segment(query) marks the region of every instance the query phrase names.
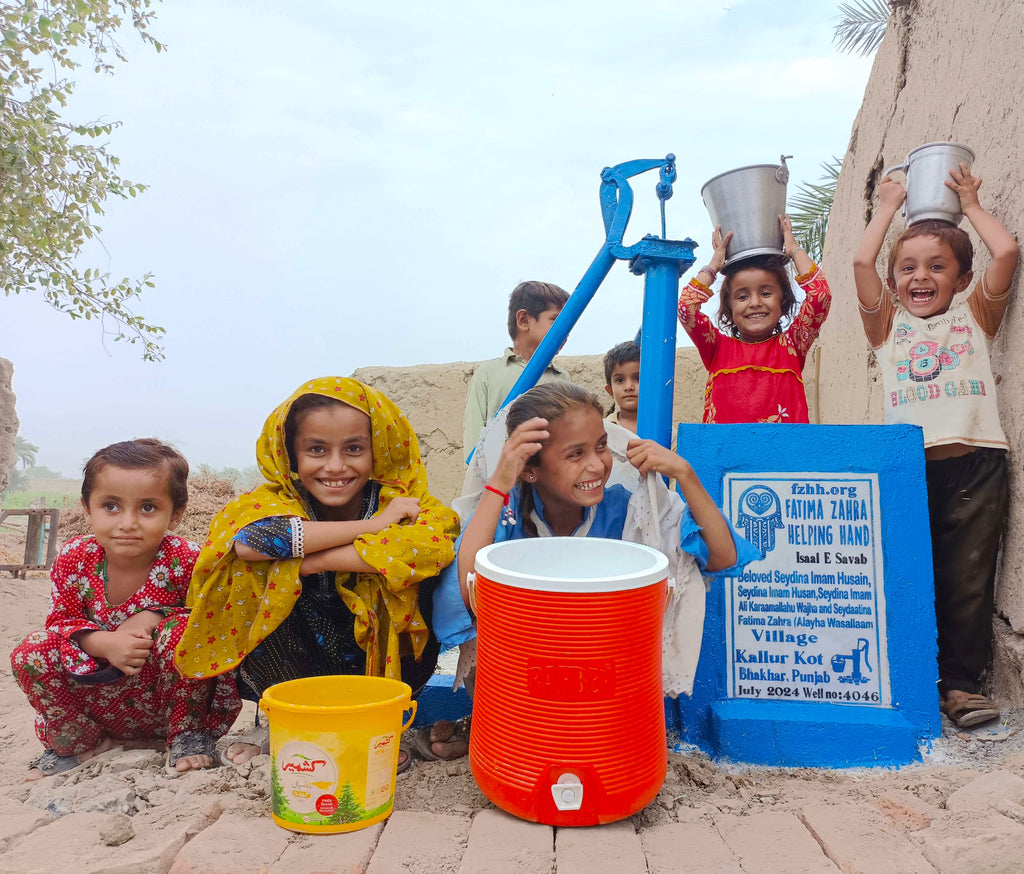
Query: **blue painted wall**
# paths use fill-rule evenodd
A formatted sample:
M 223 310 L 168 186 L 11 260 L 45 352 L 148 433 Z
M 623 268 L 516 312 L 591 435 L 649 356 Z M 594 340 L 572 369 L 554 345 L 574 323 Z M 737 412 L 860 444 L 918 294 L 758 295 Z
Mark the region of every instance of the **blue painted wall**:
M 692 698 L 679 700 L 668 724 L 678 726 L 682 739 L 722 759 L 774 765 L 838 767 L 903 764 L 920 759 L 920 745 L 940 735 L 937 684 L 936 633 L 922 431 L 913 426 L 717 425 L 679 425 L 676 450 L 691 463 L 714 499 L 722 506 L 725 473 L 764 472 L 874 473 L 878 475 L 889 666 L 892 706 L 887 708 L 798 701 L 766 701 L 727 697 L 725 589 L 719 583 L 708 592 L 702 651 Z

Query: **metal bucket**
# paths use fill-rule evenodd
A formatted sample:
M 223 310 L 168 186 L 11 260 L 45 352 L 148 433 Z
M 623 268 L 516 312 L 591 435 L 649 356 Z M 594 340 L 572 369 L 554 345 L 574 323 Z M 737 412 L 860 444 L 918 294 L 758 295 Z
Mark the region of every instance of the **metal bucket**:
M 935 142 L 922 145 L 911 151 L 902 165 L 897 165 L 886 170 L 885 175 L 902 170 L 907 176 L 907 195 L 902 209 L 908 225 L 927 219 L 937 219 L 959 224 L 963 217 L 958 194 L 944 183 L 950 179 L 949 171 L 958 168 L 961 162 L 971 167 L 975 158 L 974 151 L 964 144 L 945 142 Z
M 725 265 L 756 255 L 783 255 L 783 236 L 778 216 L 786 212 L 786 188 L 789 176 L 786 160 L 793 156 L 781 156 L 781 165 L 767 164 L 747 166 L 720 174 L 707 181 L 701 189 L 701 195 L 714 226 L 721 226 L 723 234 L 733 233 L 727 248 Z

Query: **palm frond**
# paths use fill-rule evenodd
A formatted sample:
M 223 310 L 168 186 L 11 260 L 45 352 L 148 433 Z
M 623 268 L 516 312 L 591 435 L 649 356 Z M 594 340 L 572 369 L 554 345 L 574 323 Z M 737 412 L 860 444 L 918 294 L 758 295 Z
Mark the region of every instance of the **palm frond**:
M 824 174 L 817 183 L 801 183 L 790 200 L 789 213 L 792 224 L 794 235 L 805 251 L 814 261 L 820 263 L 823 255 L 826 234 L 837 183 L 843 159 L 834 155 L 831 160 L 824 162 L 820 165 Z
M 858 53 L 863 56 L 868 56 L 874 52 L 883 39 L 889 18 L 892 10 L 888 0 L 855 0 L 849 3 L 841 3 L 839 7 L 840 17 L 834 31 L 834 41 L 838 50 L 842 52 Z

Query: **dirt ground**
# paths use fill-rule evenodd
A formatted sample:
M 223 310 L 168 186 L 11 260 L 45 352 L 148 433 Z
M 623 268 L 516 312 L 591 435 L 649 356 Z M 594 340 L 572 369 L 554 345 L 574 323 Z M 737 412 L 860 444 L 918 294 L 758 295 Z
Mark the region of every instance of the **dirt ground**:
M 944 805 L 949 795 L 985 772 L 1000 770 L 1024 778 L 1024 712 L 1008 710 L 1002 722 L 959 734 L 944 720 L 944 736 L 935 742 L 922 764 L 897 769 L 817 770 L 716 765 L 701 753 L 671 753 L 667 779 L 657 799 L 633 818 L 639 830 L 675 822 L 694 822 L 723 815 L 744 816 L 767 811 L 797 811 L 809 804 L 870 803 L 904 834 L 928 828 L 937 817 L 945 817 Z M 162 744 L 106 755 L 72 773 L 29 784 L 22 782 L 29 763 L 41 749 L 32 729 L 32 711 L 7 669 L 0 674 L 0 785 L 7 796 L 57 814 L 89 811 L 140 815 L 167 805 L 167 810 L 200 809 L 215 802 L 238 816 L 269 819 L 269 759 L 263 756 L 243 767 L 220 767 L 171 779 L 163 774 Z M 398 779 L 395 810 L 471 815 L 491 805 L 476 786 L 466 758 L 455 762 L 418 762 Z M 30 572 L 25 580 L 0 575 L 0 653 L 6 666 L 11 650 L 27 632 L 42 626 L 47 608 L 49 583 L 45 572 Z M 20 532 L 0 527 L 0 564 L 18 558 L 21 547 Z M 163 817 L 147 814 L 148 827 L 159 829 Z M 252 721 L 252 709 L 246 709 L 238 722 Z M 955 820 L 941 827 L 956 829 Z

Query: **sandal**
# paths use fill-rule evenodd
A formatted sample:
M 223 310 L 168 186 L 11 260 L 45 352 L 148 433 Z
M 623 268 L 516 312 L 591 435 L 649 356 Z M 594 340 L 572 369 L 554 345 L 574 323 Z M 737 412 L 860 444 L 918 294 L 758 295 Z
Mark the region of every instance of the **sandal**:
M 217 759 L 214 737 L 204 732 L 192 731 L 186 731 L 175 737 L 168 746 L 164 769 L 169 776 L 176 777 L 197 769 L 193 768 L 183 771 L 177 770 L 176 765 L 180 759 L 191 756 L 208 756 L 212 764 L 204 767 L 212 767 Z
M 396 774 L 402 774 L 410 769 L 412 762 L 412 752 L 403 735 L 399 745 L 399 760 L 397 764 Z M 402 754 L 405 754 L 405 760 L 401 758 Z
M 250 729 L 240 734 L 227 736 L 225 748 L 220 755 L 220 762 L 226 766 L 233 766 L 237 764 L 227 757 L 227 749 L 234 744 L 245 744 L 257 747 L 261 751 L 257 754 L 270 755 L 270 736 L 269 725 L 264 722 L 258 722 Z
M 78 755 L 63 756 L 56 753 L 52 749 L 47 749 L 29 763 L 29 770 L 37 769 L 46 777 L 71 771 L 86 763 L 79 760 Z
M 953 701 L 946 699 L 940 702 L 940 708 L 955 726 L 961 728 L 968 728 L 1000 717 L 1000 711 L 996 704 L 986 697 L 979 694 L 972 694 L 965 698 Z
M 470 737 L 471 721 L 471 715 L 467 715 L 454 722 L 440 721 L 431 726 L 425 726 L 412 732 L 411 737 L 413 745 L 418 755 L 426 761 L 454 760 L 467 755 Z M 452 755 L 439 755 L 433 752 L 431 734 L 434 726 L 451 725 L 452 729 L 450 734 L 446 740 L 432 742 L 446 744 L 463 743 L 467 745 L 467 751 Z

